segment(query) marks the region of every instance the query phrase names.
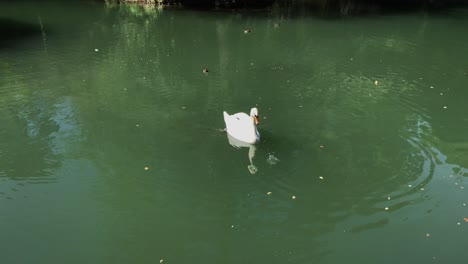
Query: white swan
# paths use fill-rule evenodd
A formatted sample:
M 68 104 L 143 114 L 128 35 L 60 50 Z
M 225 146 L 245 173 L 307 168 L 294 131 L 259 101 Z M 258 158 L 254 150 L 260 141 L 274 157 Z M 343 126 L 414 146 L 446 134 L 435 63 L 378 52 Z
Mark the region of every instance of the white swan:
M 260 135 L 257 129 L 257 126 L 259 122 L 258 117 L 258 109 L 254 107 L 250 112 L 250 116 L 244 113 L 238 113 L 230 115 L 225 111 L 223 112 L 224 116 L 224 120 L 226 125 L 226 130 L 229 135 L 238 140 L 246 143 L 253 144 L 259 141 Z

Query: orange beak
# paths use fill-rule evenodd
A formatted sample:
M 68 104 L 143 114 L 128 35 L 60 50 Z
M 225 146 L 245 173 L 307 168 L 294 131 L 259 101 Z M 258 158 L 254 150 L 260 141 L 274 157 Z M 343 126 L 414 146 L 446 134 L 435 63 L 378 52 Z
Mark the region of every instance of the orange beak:
M 255 125 L 258 125 L 259 124 L 259 120 L 257 115 L 255 115 L 254 118 Z

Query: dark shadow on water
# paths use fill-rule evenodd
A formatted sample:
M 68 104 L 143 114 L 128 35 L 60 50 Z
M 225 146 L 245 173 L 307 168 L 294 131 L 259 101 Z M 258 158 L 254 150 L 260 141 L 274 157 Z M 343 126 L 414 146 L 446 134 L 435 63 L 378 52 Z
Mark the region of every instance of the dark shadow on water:
M 462 0 L 435 1 L 417 0 L 408 1 L 398 0 L 394 1 L 384 0 L 314 0 L 303 0 L 292 3 L 289 1 L 279 1 L 273 6 L 271 10 L 274 15 L 291 18 L 309 16 L 325 19 L 336 19 L 344 17 L 364 17 L 378 15 L 388 15 L 403 14 L 426 13 L 444 15 L 453 15 L 453 8 L 459 8 L 468 7 L 468 1 Z
M 456 16 L 460 14 L 453 9 L 462 8 L 468 8 L 468 0 L 391 0 L 296 0 L 298 1 L 286 0 L 237 1 L 225 0 L 181 0 L 177 1 L 165 0 L 165 9 L 186 10 L 202 12 L 204 14 L 210 13 L 225 14 L 239 13 L 245 16 L 253 16 L 257 17 L 262 16 L 268 17 L 273 16 L 280 19 L 289 18 L 314 17 L 325 19 L 337 19 L 345 17 L 364 17 L 380 15 L 427 13 L 432 15 L 449 16 Z M 118 3 L 128 3 L 125 1 L 114 1 Z M 138 3 L 130 2 L 130 5 L 138 5 Z
M 24 40 L 29 37 L 40 36 L 41 32 L 41 28 L 39 23 L 36 25 L 5 18 L 0 18 L 0 48 L 9 47 L 13 46 L 16 41 Z

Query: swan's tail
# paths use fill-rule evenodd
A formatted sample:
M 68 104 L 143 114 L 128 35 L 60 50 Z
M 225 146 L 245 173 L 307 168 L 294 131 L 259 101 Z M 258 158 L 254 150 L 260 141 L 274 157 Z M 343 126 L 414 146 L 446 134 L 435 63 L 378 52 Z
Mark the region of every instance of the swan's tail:
M 225 122 L 227 122 L 228 118 L 229 120 L 230 115 L 225 111 L 223 113 Z

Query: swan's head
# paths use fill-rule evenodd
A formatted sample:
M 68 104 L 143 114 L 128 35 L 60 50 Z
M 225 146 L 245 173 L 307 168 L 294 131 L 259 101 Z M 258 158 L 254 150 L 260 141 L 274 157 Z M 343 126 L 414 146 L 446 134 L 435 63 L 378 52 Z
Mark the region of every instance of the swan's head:
M 252 108 L 250 112 L 250 116 L 254 119 L 255 125 L 258 125 L 259 123 L 258 114 L 258 110 L 255 106 L 254 108 Z

